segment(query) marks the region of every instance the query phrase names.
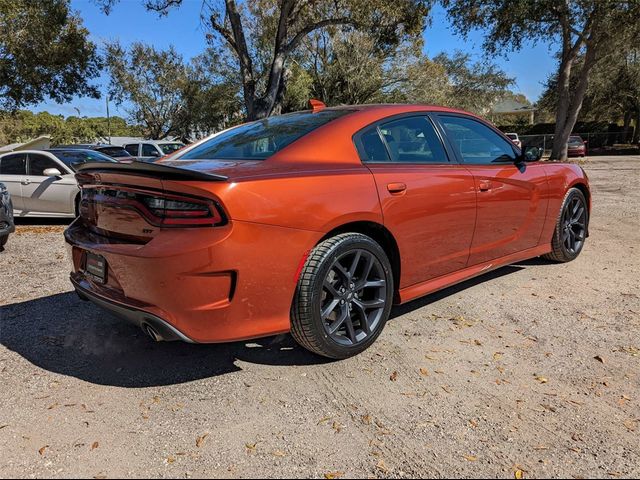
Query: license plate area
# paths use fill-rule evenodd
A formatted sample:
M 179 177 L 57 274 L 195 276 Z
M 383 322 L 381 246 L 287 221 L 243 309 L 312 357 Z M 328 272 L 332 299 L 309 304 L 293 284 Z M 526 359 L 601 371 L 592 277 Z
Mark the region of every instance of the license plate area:
M 86 252 L 85 261 L 85 274 L 95 281 L 102 284 L 106 283 L 107 271 L 107 263 L 105 258 L 100 255 L 94 254 L 90 252 Z

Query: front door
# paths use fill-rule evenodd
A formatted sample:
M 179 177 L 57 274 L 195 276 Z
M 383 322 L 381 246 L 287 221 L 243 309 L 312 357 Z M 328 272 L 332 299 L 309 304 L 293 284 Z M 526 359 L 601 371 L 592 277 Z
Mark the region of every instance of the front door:
M 399 288 L 404 288 L 465 268 L 467 264 L 476 216 L 476 195 L 473 177 L 466 168 L 450 158 L 432 122 L 427 115 L 414 114 L 384 121 L 367 129 L 356 136 L 356 143 L 362 160 L 373 173 L 377 187 L 385 224 L 397 241 L 401 260 L 401 278 Z
M 78 191 L 76 179 L 62 164 L 43 154 L 28 153 L 28 176 L 22 187 L 25 213 L 64 214 L 73 214 L 75 210 L 74 198 Z M 44 170 L 56 168 L 63 174 L 58 177 L 44 175 Z
M 477 221 L 470 254 L 469 265 L 474 265 L 538 246 L 546 214 L 548 200 L 546 175 L 543 166 L 538 162 L 520 164 L 516 163 L 517 151 L 508 139 L 488 125 L 476 119 L 464 115 L 440 114 L 438 117 L 451 144 L 462 162 L 474 176 L 478 202 Z

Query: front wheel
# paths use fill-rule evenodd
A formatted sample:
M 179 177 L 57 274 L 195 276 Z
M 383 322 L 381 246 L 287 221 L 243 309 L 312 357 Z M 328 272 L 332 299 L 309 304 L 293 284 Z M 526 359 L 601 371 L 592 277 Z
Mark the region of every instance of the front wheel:
M 583 193 L 578 188 L 571 188 L 566 194 L 557 219 L 552 241 L 552 252 L 543 257 L 558 262 L 568 262 L 574 260 L 581 253 L 587 235 L 588 221 L 588 213 L 587 203 Z
M 386 254 L 379 244 L 369 237 L 358 233 L 346 233 L 327 239 L 315 247 L 308 257 L 300 276 L 292 308 L 292 334 L 296 341 L 305 348 L 320 355 L 336 359 L 348 358 L 367 349 L 380 335 L 389 316 L 392 305 L 394 287 L 391 266 Z

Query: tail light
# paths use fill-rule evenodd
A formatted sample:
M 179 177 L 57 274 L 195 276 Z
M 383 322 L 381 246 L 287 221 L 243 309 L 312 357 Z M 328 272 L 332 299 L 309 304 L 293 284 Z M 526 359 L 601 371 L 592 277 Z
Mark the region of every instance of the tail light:
M 226 223 L 226 218 L 220 206 L 215 202 L 205 198 L 195 197 L 179 194 L 150 191 L 124 187 L 106 187 L 82 188 L 81 216 L 84 209 L 90 209 L 93 204 L 104 205 L 116 208 L 127 208 L 136 210 L 150 223 L 155 226 L 164 227 L 217 226 Z

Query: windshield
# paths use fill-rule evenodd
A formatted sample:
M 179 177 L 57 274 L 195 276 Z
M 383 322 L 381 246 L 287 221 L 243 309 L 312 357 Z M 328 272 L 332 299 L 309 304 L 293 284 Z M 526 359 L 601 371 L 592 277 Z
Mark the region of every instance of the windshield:
M 583 144 L 583 140 L 579 137 L 570 137 L 568 143 L 572 145 L 581 145 Z
M 77 166 L 83 163 L 90 162 L 105 162 L 114 163 L 117 161 L 112 158 L 99 152 L 90 150 L 66 150 L 62 151 L 50 150 L 50 152 L 65 164 L 75 171 Z
M 170 154 L 183 147 L 184 145 L 181 143 L 166 143 L 162 144 L 158 144 L 158 146 L 162 151 L 165 155 L 166 155 Z
M 100 152 L 111 157 L 120 158 L 132 156 L 122 147 L 102 147 L 96 150 Z
M 272 117 L 239 126 L 212 138 L 184 154 L 180 159 L 201 159 L 264 160 L 313 130 L 352 111 L 351 110 L 325 110 L 315 113 L 301 112 Z

